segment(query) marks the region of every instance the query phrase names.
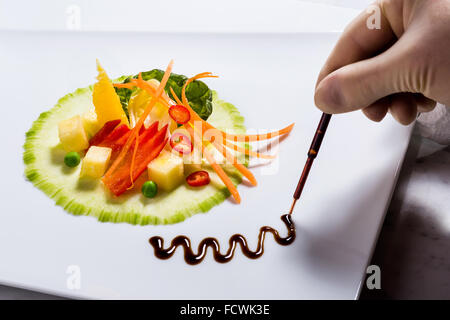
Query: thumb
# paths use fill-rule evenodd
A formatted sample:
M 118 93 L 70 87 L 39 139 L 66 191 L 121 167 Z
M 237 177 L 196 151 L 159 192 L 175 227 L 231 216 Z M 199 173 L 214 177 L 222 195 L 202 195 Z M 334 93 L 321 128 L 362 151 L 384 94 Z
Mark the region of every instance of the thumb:
M 404 87 L 410 81 L 405 81 L 404 70 L 409 70 L 406 66 L 408 58 L 397 42 L 393 47 L 379 55 L 372 58 L 347 65 L 327 75 L 318 85 L 315 92 L 315 105 L 325 113 L 341 113 L 348 112 L 364 108 L 382 98 L 397 92 L 411 91 Z

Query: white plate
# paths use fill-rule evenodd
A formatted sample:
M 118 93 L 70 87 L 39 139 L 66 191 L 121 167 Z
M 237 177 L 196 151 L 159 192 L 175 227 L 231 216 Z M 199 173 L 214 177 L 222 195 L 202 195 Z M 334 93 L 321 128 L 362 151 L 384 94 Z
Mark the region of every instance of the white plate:
M 216 236 L 225 247 L 229 236 L 237 232 L 244 234 L 254 248 L 259 228 L 269 224 L 286 233 L 279 216 L 288 210 L 297 181 L 306 159 L 306 154 L 321 113 L 313 106 L 313 87 L 320 67 L 337 38 L 337 34 L 247 34 L 61 33 L 2 32 L 0 39 L 5 50 L 0 51 L 2 102 L 2 177 L 0 184 L 2 207 L 0 230 L 0 282 L 66 296 L 93 298 L 273 299 L 356 298 L 408 144 L 411 128 L 398 125 L 389 117 L 379 125 L 368 121 L 359 112 L 334 117 L 294 215 L 298 239 L 288 247 L 277 246 L 270 235 L 266 242 L 266 252 L 260 260 L 249 260 L 239 251 L 229 264 L 217 264 L 209 253 L 203 264 L 196 266 L 186 265 L 179 250 L 171 260 L 162 261 L 155 258 L 147 238 L 161 234 L 167 241 L 180 233 L 190 236 L 194 244 L 206 236 Z M 203 71 L 212 71 L 222 77 L 207 82 L 224 99 L 236 105 L 245 117 L 247 128 L 280 128 L 293 121 L 297 123 L 291 135 L 281 143 L 279 161 L 270 167 L 254 168 L 259 187 L 238 186 L 243 200 L 241 206 L 228 201 L 206 213 L 197 215 L 180 224 L 168 226 L 135 226 L 124 224 L 101 223 L 90 217 L 75 217 L 65 212 L 23 178 L 22 149 L 24 134 L 40 113 L 48 109 L 63 95 L 93 82 L 95 75 L 95 58 L 99 58 L 112 77 L 157 67 L 164 68 L 171 57 L 175 59 L 175 72 L 191 75 Z M 81 272 L 81 289 L 70 289 L 67 285 L 69 266 L 78 266 Z

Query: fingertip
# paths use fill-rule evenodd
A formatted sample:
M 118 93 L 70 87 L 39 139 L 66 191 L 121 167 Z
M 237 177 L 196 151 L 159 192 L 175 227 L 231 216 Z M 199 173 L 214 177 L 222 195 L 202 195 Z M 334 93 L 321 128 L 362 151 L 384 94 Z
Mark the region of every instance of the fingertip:
M 326 113 L 332 114 L 344 112 L 343 107 L 345 104 L 343 100 L 343 96 L 340 89 L 338 80 L 336 74 L 330 74 L 319 83 L 317 87 L 315 92 L 314 99 L 316 106 L 322 111 Z
M 377 101 L 371 105 L 367 107 L 362 109 L 362 111 L 367 118 L 375 122 L 381 122 L 385 117 L 389 109 L 389 107 L 391 103 L 391 98 L 392 97 L 388 96 L 386 97 L 381 99 Z
M 319 84 L 331 71 L 329 67 L 327 62 L 326 62 L 320 71 L 315 84 L 315 90 L 317 90 Z
M 417 105 L 414 100 L 407 94 L 399 94 L 395 96 L 395 97 L 389 109 L 391 114 L 394 118 L 396 120 L 401 124 L 406 126 L 410 124 L 417 118 L 417 114 L 418 110 Z
M 362 109 L 362 111 L 366 117 L 372 121 L 377 122 L 381 122 L 385 117 L 388 111 L 388 107 L 387 106 L 377 105 L 373 105 Z
M 421 94 L 414 94 L 414 95 L 417 105 L 418 112 L 424 113 L 432 111 L 436 106 L 437 105 L 436 101 L 433 100 L 426 97 Z

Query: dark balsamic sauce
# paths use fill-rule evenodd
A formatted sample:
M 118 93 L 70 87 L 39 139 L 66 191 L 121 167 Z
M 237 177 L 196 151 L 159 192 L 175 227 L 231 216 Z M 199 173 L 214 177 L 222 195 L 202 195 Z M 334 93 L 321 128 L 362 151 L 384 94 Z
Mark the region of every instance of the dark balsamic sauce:
M 233 257 L 238 243 L 244 255 L 251 259 L 256 259 L 262 256 L 264 252 L 264 243 L 266 233 L 272 233 L 276 242 L 281 245 L 286 246 L 292 243 L 295 239 L 296 235 L 295 226 L 292 220 L 291 215 L 287 214 L 280 217 L 288 229 L 288 235 L 284 238 L 279 235 L 278 231 L 268 226 L 264 226 L 260 228 L 258 239 L 258 244 L 256 250 L 252 251 L 248 246 L 246 238 L 240 234 L 235 234 L 230 238 L 228 251 L 224 255 L 220 251 L 220 245 L 217 239 L 211 237 L 203 239 L 199 244 L 197 253 L 193 252 L 190 240 L 188 237 L 180 235 L 174 238 L 171 243 L 170 247 L 164 250 L 164 240 L 160 237 L 156 236 L 149 239 L 149 243 L 153 246 L 155 255 L 158 259 L 169 259 L 175 252 L 178 246 L 183 247 L 184 251 L 184 258 L 186 262 L 191 265 L 195 265 L 202 262 L 206 255 L 208 247 L 212 248 L 215 261 L 222 263 L 228 263 Z

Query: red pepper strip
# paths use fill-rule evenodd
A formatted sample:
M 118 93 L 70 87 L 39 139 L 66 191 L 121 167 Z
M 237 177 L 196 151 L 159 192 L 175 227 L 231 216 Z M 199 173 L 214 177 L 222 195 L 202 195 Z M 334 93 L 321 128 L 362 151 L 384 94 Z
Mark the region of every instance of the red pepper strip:
M 110 163 L 113 163 L 119 154 L 121 150 L 125 144 L 128 138 L 131 133 L 131 131 L 129 131 L 126 133 L 119 139 L 111 145 L 109 146 L 112 150 L 110 161 Z
M 103 147 L 108 147 L 112 144 L 119 139 L 130 130 L 128 126 L 125 124 L 123 124 L 118 126 L 107 136 L 106 136 L 104 140 L 97 145 Z
M 110 163 L 111 163 L 116 159 L 120 152 L 122 148 L 125 144 L 128 138 L 131 133 L 131 129 L 122 136 L 111 144 L 107 145 L 104 146 L 106 147 L 110 147 L 112 150 L 111 158 Z M 139 138 L 144 139 L 144 142 L 148 141 L 157 131 L 158 125 L 158 121 L 156 121 L 147 129 L 142 130 L 141 137 Z
M 157 157 L 167 142 L 166 135 L 168 124 L 155 134 L 151 135 L 148 129 L 141 137 L 141 142 L 136 153 L 135 164 L 132 172 L 134 181 L 131 181 L 130 176 L 130 168 L 133 155 L 133 150 L 129 150 L 126 154 L 122 165 L 108 175 L 103 177 L 102 181 L 105 185 L 114 195 L 119 196 L 129 188 L 145 170 L 149 162 Z
M 144 130 L 143 131 L 140 135 L 139 138 L 140 143 L 145 143 L 157 133 L 158 131 L 159 122 L 158 121 L 154 121 L 150 126 L 150 127 Z
M 98 145 L 118 126 L 121 121 L 122 120 L 118 119 L 116 120 L 112 120 L 105 123 L 104 126 L 89 140 L 90 145 Z
M 153 107 L 164 91 L 165 86 L 170 76 L 173 65 L 173 60 L 171 60 L 157 89 L 154 95 L 148 104 L 144 112 L 140 117 L 134 128 L 133 128 L 129 137 L 127 141 L 116 160 L 111 164 L 111 166 L 106 173 L 105 176 L 106 177 L 113 173 L 123 161 L 122 161 L 126 156 L 133 142 L 135 142 L 135 147 L 139 146 L 138 145 L 138 140 L 137 136 L 146 118 L 149 114 Z M 133 155 L 130 168 L 130 177 L 133 173 L 134 155 Z M 143 80 L 140 72 L 138 79 L 138 83 L 148 83 Z
M 110 161 L 110 163 L 112 163 L 116 160 L 122 149 L 128 139 L 129 135 L 131 134 L 131 130 L 127 131 L 122 137 L 115 141 L 111 144 L 104 146 L 112 149 L 112 151 Z M 158 125 L 158 121 L 155 121 L 148 129 L 140 130 L 142 131 L 141 136 L 144 138 L 144 142 L 151 138 L 157 131 Z M 145 132 L 145 135 L 142 134 Z
M 144 134 L 146 133 L 145 131 L 142 137 L 138 134 L 136 137 L 136 142 L 132 151 L 132 156 L 131 163 L 129 171 L 131 184 L 127 189 L 128 190 L 133 188 L 134 186 L 134 181 L 136 180 L 133 175 L 135 167 L 136 156 L 137 152 L 139 149 L 139 142 L 143 143 L 147 142 L 150 137 L 150 135 L 148 134 Z M 158 121 L 153 124 L 156 125 L 155 131 L 158 127 Z M 141 126 L 144 127 L 145 129 L 145 126 Z

